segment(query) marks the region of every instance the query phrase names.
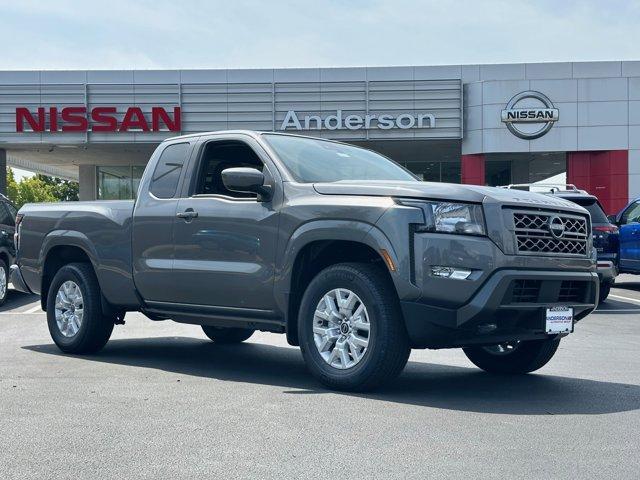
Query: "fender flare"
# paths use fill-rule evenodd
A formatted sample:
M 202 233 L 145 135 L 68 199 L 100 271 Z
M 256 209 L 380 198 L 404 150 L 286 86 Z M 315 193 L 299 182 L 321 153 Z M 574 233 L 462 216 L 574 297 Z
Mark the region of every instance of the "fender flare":
M 381 249 L 386 250 L 396 266 L 396 271 L 388 271 L 398 295 L 406 296 L 419 295 L 418 287 L 410 283 L 410 277 L 403 267 L 396 250 L 391 242 L 384 232 L 372 224 L 351 220 L 325 219 L 308 221 L 296 229 L 287 242 L 279 262 L 279 273 L 276 277 L 274 288 L 275 297 L 279 309 L 285 313 L 285 320 L 289 323 L 289 301 L 291 292 L 293 269 L 297 258 L 304 247 L 315 241 L 330 240 L 342 240 L 361 243 L 368 246 L 378 253 L 382 259 Z
M 0 247 L 0 255 L 4 255 L 8 259 L 7 264 L 7 268 L 11 267 L 12 262 L 14 258 L 14 255 L 12 255 L 8 248 L 4 247 Z
M 86 235 L 80 232 L 71 230 L 53 230 L 44 237 L 39 254 L 39 263 L 38 267 L 40 278 L 44 281 L 44 268 L 46 259 L 51 250 L 56 247 L 61 246 L 77 247 L 83 251 L 88 257 L 91 263 L 99 283 L 101 283 L 98 268 L 98 256 L 95 247 Z

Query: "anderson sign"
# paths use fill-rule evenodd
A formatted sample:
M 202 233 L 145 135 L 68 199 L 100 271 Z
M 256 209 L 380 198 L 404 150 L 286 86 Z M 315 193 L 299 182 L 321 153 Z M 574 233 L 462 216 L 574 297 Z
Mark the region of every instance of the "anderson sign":
M 420 128 L 436 128 L 436 119 L 434 115 L 429 113 L 414 114 L 404 113 L 396 116 L 387 114 L 378 115 L 372 114 L 361 115 L 357 114 L 343 114 L 343 110 L 337 110 L 335 114 L 322 117 L 318 115 L 305 115 L 301 119 L 294 110 L 288 110 L 279 130 L 286 130 L 290 129 L 297 130 L 339 130 L 346 129 L 350 130 L 373 129 L 389 130 L 395 128 L 403 129 Z

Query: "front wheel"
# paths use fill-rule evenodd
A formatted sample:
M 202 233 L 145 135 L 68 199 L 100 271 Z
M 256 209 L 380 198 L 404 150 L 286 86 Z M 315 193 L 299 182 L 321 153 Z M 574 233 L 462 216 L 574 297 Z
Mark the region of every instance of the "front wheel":
M 600 285 L 599 296 L 599 301 L 600 303 L 604 302 L 607 298 L 610 292 L 611 286 L 610 284 L 602 284 Z
M 556 352 L 560 342 L 560 338 L 529 341 L 516 341 L 487 346 L 463 348 L 464 352 L 471 362 L 483 370 L 493 373 L 525 374 L 537 370 L 549 362 Z
M 331 266 L 323 270 L 311 282 L 303 295 L 298 318 L 298 328 L 301 348 L 305 362 L 313 375 L 328 387 L 339 390 L 362 391 L 371 389 L 389 381 L 398 375 L 406 364 L 410 351 L 408 339 L 395 291 L 392 284 L 379 267 L 370 264 L 347 263 Z

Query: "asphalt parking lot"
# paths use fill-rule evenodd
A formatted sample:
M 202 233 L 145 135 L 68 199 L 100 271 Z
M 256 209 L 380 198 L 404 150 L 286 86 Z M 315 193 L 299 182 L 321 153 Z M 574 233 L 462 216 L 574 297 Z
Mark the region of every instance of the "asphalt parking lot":
M 286 345 L 284 337 L 260 332 L 240 346 L 217 346 L 206 339 L 198 327 L 151 321 L 138 314 L 128 315 L 126 326 L 117 326 L 107 347 L 99 355 L 76 357 L 64 355 L 52 345 L 38 298 L 13 292 L 0 311 L 0 479 L 55 478 L 320 478 L 639 478 L 640 462 L 640 276 L 621 276 L 608 302 L 576 326 L 576 332 L 563 341 L 553 361 L 535 374 L 519 377 L 492 376 L 475 369 L 460 351 L 414 351 L 407 369 L 393 386 L 374 394 L 342 394 L 324 390 L 307 374 L 299 351 Z

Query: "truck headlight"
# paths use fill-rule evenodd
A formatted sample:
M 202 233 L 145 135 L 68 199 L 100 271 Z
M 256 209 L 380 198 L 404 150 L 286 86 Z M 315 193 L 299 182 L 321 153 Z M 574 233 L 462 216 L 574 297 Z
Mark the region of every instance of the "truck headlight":
M 418 226 L 417 231 L 426 232 L 436 232 L 473 235 L 486 235 L 485 221 L 482 206 L 478 204 L 474 204 L 447 202 L 434 202 L 404 201 L 399 202 L 404 205 L 420 208 L 423 210 L 425 218 L 425 224 Z

